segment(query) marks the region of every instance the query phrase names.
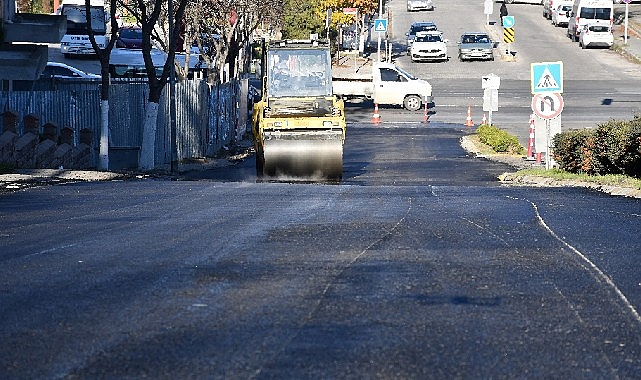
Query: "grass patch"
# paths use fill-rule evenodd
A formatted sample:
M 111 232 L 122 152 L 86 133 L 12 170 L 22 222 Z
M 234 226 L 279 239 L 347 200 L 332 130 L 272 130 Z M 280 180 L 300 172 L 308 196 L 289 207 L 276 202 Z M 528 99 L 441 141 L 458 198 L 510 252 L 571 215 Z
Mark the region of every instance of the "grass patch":
M 572 173 L 558 169 L 553 169 L 547 170 L 543 168 L 532 168 L 517 171 L 515 174 L 520 175 L 534 175 L 559 180 L 585 182 L 608 186 L 617 186 L 637 189 L 641 190 L 641 179 L 638 179 L 622 175 L 608 175 L 598 176 L 576 173 Z

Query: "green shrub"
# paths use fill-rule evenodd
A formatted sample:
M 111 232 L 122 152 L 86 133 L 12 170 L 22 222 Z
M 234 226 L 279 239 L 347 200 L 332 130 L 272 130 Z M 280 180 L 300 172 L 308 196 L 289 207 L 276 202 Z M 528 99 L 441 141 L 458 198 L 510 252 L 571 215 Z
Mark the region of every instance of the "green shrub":
M 573 173 L 579 173 L 594 174 L 591 151 L 585 148 L 591 144 L 589 141 L 593 133 L 589 130 L 573 130 L 561 133 L 555 135 L 552 142 L 553 150 L 555 155 L 555 159 L 561 169 Z
M 522 154 L 526 151 L 519 142 L 517 137 L 513 136 L 502 130 L 494 126 L 484 124 L 477 127 L 477 133 L 480 141 L 485 144 L 490 146 L 495 152 L 517 154 Z
M 637 116 L 631 121 L 617 121 L 613 120 L 600 124 L 595 131 L 595 139 L 597 143 L 595 149 L 595 154 L 604 170 L 608 174 L 626 174 L 634 176 L 638 176 L 640 171 L 639 166 L 641 163 L 640 141 L 641 137 L 641 119 Z
M 635 177 L 641 177 L 641 117 L 636 115 L 632 121 L 622 121 L 612 120 L 599 124 L 595 130 L 578 130 L 563 132 L 555 136 L 553 140 L 553 149 L 555 158 L 561 169 L 574 173 L 583 173 L 593 175 L 622 174 Z

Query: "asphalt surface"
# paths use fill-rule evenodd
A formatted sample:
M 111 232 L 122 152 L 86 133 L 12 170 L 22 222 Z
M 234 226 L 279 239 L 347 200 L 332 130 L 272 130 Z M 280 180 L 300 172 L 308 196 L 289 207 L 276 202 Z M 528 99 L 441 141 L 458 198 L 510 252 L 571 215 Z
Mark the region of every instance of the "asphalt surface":
M 458 140 L 469 132 L 460 125 L 374 127 L 368 123 L 354 126 L 345 153 L 346 182 L 340 185 L 257 181 L 228 176 L 252 167 L 252 160 L 241 160 L 233 167 L 212 168 L 209 179 L 186 181 L 139 180 L 80 183 L 28 189 L 0 196 L 0 321 L 0 378 L 314 379 L 409 378 L 423 379 L 534 378 L 637 378 L 640 372 L 641 294 L 638 277 L 640 246 L 639 200 L 608 196 L 581 188 L 558 189 L 504 186 L 493 179 L 510 167 L 467 155 Z

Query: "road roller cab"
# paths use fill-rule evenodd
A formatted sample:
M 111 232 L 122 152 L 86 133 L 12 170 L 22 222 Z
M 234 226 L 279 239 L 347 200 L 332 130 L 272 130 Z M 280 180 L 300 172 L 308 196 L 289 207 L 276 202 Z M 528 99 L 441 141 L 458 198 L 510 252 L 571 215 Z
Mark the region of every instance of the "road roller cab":
M 261 100 L 254 105 L 253 120 L 253 129 L 257 175 L 273 177 L 309 180 L 340 180 L 342 176 L 342 155 L 346 129 L 345 122 L 343 101 L 332 93 L 331 70 L 331 59 L 329 45 L 321 41 L 301 40 L 272 41 L 265 46 L 262 63 L 263 71 Z

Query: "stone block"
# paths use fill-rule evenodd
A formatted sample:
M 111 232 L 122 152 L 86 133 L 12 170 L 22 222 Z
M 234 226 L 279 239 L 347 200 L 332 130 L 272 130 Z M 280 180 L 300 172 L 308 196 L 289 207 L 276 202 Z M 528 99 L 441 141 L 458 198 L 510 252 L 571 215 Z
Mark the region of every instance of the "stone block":
M 77 169 L 87 169 L 93 167 L 91 148 L 89 145 L 82 143 L 73 148 L 72 153 L 72 159 L 73 161 L 72 168 Z
M 63 127 L 60 132 L 60 136 L 59 143 L 62 144 L 67 144 L 73 146 L 74 144 L 74 131 L 72 128 L 68 127 Z
M 18 137 L 16 133 L 9 131 L 5 131 L 0 137 L 0 162 L 13 165 L 14 163 L 14 153 L 16 141 Z
M 42 135 L 44 139 L 47 139 L 52 141 L 55 143 L 59 142 L 58 141 L 58 126 L 54 123 L 50 123 L 50 122 L 43 125 L 43 131 Z
M 81 144 L 85 144 L 89 146 L 93 146 L 93 133 L 91 129 L 89 128 L 85 128 L 81 130 L 80 129 L 79 141 Z
M 36 146 L 35 155 L 35 164 L 36 168 L 53 168 L 52 165 L 54 154 L 57 148 L 57 144 L 53 141 L 48 139 L 45 139 L 40 143 Z
M 52 167 L 54 168 L 58 168 L 62 166 L 64 168 L 73 168 L 73 146 L 65 143 L 65 144 L 59 144 L 53 156 Z
M 24 125 L 24 133 L 31 133 L 37 135 L 39 135 L 40 125 L 40 121 L 38 117 L 33 114 L 29 114 L 25 116 L 23 121 Z
M 0 132 L 5 132 L 9 131 L 10 132 L 17 133 L 18 129 L 18 120 L 19 116 L 16 112 L 8 110 L 10 111 L 3 112 L 2 121 L 3 126 Z
M 14 157 L 15 163 L 17 167 L 22 168 L 35 168 L 35 149 L 38 144 L 39 140 L 39 136 L 35 134 L 31 133 L 27 133 L 17 139 L 15 144 Z

